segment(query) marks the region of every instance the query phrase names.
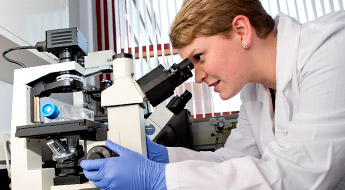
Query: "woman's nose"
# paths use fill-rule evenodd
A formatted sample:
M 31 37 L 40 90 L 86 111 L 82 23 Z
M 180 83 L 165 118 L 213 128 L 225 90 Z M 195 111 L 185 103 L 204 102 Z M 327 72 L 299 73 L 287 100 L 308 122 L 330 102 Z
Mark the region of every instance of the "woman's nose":
M 197 83 L 201 83 L 204 82 L 207 76 L 207 75 L 203 70 L 198 67 L 195 67 L 194 65 L 195 76 L 195 80 Z

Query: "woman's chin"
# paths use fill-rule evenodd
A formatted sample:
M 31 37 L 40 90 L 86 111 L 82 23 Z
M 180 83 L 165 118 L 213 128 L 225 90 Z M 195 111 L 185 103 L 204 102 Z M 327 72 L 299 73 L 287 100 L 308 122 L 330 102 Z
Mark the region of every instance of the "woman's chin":
M 224 94 L 219 93 L 220 98 L 223 100 L 227 100 L 231 98 L 232 97 L 226 96 L 222 95 Z
M 237 94 L 231 94 L 219 93 L 219 97 L 223 100 L 226 100 L 230 99 L 236 95 Z

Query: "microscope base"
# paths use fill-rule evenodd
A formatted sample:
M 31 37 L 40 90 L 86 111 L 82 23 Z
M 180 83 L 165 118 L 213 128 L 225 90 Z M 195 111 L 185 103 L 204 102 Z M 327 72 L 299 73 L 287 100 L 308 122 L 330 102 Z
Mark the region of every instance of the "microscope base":
M 83 175 L 77 176 L 73 176 L 74 175 L 70 176 L 58 176 L 54 178 L 54 185 L 62 185 L 77 184 L 81 184 L 86 182 L 89 180 Z
M 53 186 L 52 185 L 51 190 L 100 190 L 100 189 L 94 186 L 92 182 L 87 182 L 87 183 L 71 185 L 67 185 Z

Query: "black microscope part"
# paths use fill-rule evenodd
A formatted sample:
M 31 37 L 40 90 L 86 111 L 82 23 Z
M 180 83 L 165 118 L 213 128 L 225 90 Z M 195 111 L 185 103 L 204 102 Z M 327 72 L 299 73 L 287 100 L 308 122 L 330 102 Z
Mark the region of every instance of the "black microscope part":
M 155 107 L 166 99 L 173 95 L 174 89 L 194 75 L 190 72 L 194 68 L 192 63 L 188 58 L 178 64 L 174 64 L 167 70 L 161 65 L 160 65 L 142 77 L 137 82 L 141 89 L 145 94 L 151 105 Z
M 172 112 L 175 114 L 173 115 L 178 115 L 184 108 L 188 102 L 192 97 L 192 95 L 187 89 L 181 96 L 175 95 L 177 96 L 173 97 L 167 105 L 166 107 Z
M 103 145 L 99 145 L 101 146 L 96 146 L 90 149 L 88 152 L 86 159 L 98 159 L 114 157 L 119 156 L 119 155 L 115 153 L 105 146 Z
M 72 61 L 76 61 L 80 58 L 87 55 L 88 51 L 87 45 L 87 41 L 85 37 L 76 26 L 71 28 L 59 29 L 46 31 L 46 39 L 45 44 L 46 46 L 44 50 L 53 54 L 60 59 L 61 62 Z

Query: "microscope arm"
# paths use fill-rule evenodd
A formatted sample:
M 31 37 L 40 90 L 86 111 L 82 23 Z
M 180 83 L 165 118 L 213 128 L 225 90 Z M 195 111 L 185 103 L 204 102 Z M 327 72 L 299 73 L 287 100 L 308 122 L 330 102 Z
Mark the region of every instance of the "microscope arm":
M 85 75 L 83 76 L 87 77 L 101 73 L 109 73 L 113 71 L 113 67 L 112 58 L 114 54 L 113 50 L 104 50 L 106 51 L 90 52 L 89 51 L 88 56 L 85 56 L 84 59 Z
M 154 112 L 145 120 L 145 131 L 147 136 L 153 141 L 154 141 L 159 134 L 164 128 L 174 115 L 178 115 L 184 108 L 189 100 L 191 99 L 192 95 L 187 89 L 181 96 L 177 96 L 177 94 L 165 107 L 163 104 L 159 104 L 156 108 Z
M 151 71 L 135 82 L 132 78 L 133 74 L 133 64 L 132 55 L 128 54 L 118 54 L 113 57 L 114 84 L 110 87 L 104 90 L 101 95 L 101 105 L 107 108 L 108 114 L 108 138 L 114 142 L 127 148 L 135 151 L 146 156 L 146 142 L 144 116 L 144 102 L 147 100 L 155 107 L 173 94 L 175 88 L 184 82 L 192 76 L 191 70 L 193 69 L 192 62 L 188 59 L 183 60 L 181 63 L 173 65 L 167 70 L 161 65 Z

